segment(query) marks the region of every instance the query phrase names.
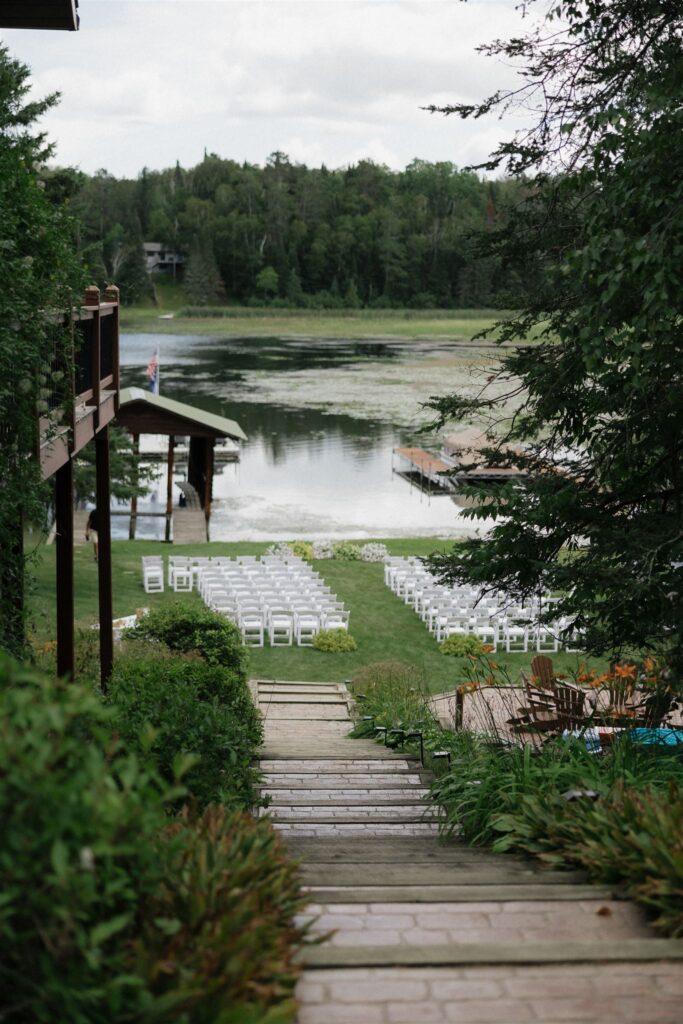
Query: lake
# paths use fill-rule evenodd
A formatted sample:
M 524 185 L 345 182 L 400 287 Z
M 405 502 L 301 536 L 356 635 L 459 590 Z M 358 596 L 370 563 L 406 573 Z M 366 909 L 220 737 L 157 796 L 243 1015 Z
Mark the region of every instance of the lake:
M 123 386 L 147 386 L 145 369 L 156 347 L 160 346 L 160 393 L 236 420 L 249 437 L 243 444 L 240 463 L 221 467 L 215 477 L 211 540 L 242 540 L 421 536 L 452 537 L 473 531 L 449 495 L 428 495 L 392 471 L 392 447 L 411 443 L 438 450 L 438 439 L 416 434 L 426 417 L 418 403 L 453 386 L 453 369 L 456 381 L 477 374 L 488 357 L 475 345 L 454 346 L 446 340 L 423 342 L 387 340 L 364 342 L 309 339 L 215 338 L 197 335 L 121 334 L 121 370 Z M 155 492 L 139 502 L 139 511 L 165 509 L 165 466 Z M 164 520 L 139 519 L 138 537 L 161 537 Z M 114 536 L 127 536 L 128 520 L 116 516 L 113 521 Z M 174 479 L 186 478 L 181 467 Z

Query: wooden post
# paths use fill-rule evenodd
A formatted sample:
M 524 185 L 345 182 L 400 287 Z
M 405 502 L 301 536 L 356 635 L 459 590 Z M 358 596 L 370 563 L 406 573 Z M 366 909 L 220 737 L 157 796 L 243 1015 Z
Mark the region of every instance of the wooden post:
M 66 463 L 58 469 L 55 475 L 56 551 L 57 648 L 57 676 L 73 679 L 74 673 L 74 566 L 73 562 L 74 544 L 73 487 L 73 462 L 69 458 Z
M 115 409 L 117 413 L 119 409 L 120 375 L 119 326 L 119 315 L 120 303 L 119 288 L 114 285 L 108 285 L 105 290 L 105 301 L 109 303 L 114 303 L 116 306 L 112 313 L 113 320 L 112 341 L 112 363 L 113 383 L 112 387 L 115 392 Z
M 461 731 L 463 727 L 464 695 L 460 688 L 457 688 L 454 696 L 454 731 Z
M 212 489 L 214 462 L 214 449 L 215 439 L 211 438 L 206 440 L 204 495 L 204 509 L 208 528 L 208 523 L 211 513 Z
M 173 509 L 173 480 L 174 458 L 174 436 L 169 434 L 167 477 L 167 495 L 166 518 L 165 541 L 170 543 L 171 537 L 171 525 Z
M 137 513 L 138 498 L 137 489 L 139 482 L 139 475 L 138 471 L 139 467 L 139 455 L 140 449 L 139 434 L 132 434 L 132 442 L 133 452 L 135 459 L 134 482 L 136 489 L 131 499 L 131 514 L 129 528 L 129 539 L 134 541 L 136 533 Z
M 95 409 L 94 420 L 96 431 L 99 425 L 100 395 L 101 366 L 100 331 L 100 292 L 96 286 L 90 286 L 85 290 L 84 306 L 91 308 L 96 307 L 93 313 L 92 330 L 92 378 L 93 404 Z
M 97 501 L 99 550 L 98 564 L 100 645 L 101 681 L 103 691 L 106 692 L 107 684 L 113 670 L 113 631 L 112 572 L 111 555 L 110 474 L 109 441 L 108 427 L 104 426 L 95 436 L 96 468 L 96 497 Z

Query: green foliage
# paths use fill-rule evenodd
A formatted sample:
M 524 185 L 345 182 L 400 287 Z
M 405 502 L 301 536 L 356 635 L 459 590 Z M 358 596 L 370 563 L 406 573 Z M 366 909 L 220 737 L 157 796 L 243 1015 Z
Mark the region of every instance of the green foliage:
M 355 651 L 357 647 L 356 641 L 345 629 L 339 628 L 340 629 L 322 630 L 315 635 L 313 642 L 313 647 L 317 650 L 332 653 Z
M 362 549 L 360 545 L 346 541 L 341 541 L 333 545 L 333 558 L 343 561 L 360 561 L 362 558 Z
M 294 1018 L 293 988 L 298 972 L 291 955 L 304 938 L 308 927 L 295 925 L 294 918 L 307 903 L 298 884 L 297 870 L 269 822 L 217 807 L 209 807 L 197 819 L 187 812 L 168 830 L 160 850 L 166 879 L 151 900 L 132 950 L 135 968 L 167 1013 L 163 1020 L 200 1021 L 204 1024 L 281 1024 Z
M 441 773 L 432 789 L 432 798 L 446 810 L 445 831 L 456 830 L 472 843 L 488 844 L 501 851 L 510 850 L 537 856 L 553 867 L 579 867 L 588 871 L 591 877 L 621 887 L 622 891 L 658 911 L 657 926 L 670 934 L 683 934 L 683 856 L 683 831 L 681 827 L 681 793 L 683 786 L 683 764 L 673 751 L 635 745 L 625 738 L 599 757 L 588 751 L 583 741 L 558 740 L 539 748 L 504 748 L 472 733 L 441 733 L 440 745 L 453 753 L 452 769 Z M 593 792 L 599 796 L 595 801 L 586 796 L 569 802 L 563 795 L 572 790 L 579 793 Z
M 386 661 L 369 664 L 353 675 L 351 686 L 352 692 L 357 699 L 357 721 L 352 735 L 360 737 L 374 734 L 374 725 L 385 725 L 389 727 L 411 727 L 417 723 L 426 728 L 436 723 L 434 717 L 428 706 L 425 682 L 422 674 L 416 666 L 396 661 Z M 373 716 L 373 722 L 362 722 L 363 715 Z
M 516 849 L 539 856 L 550 865 L 557 867 L 579 867 L 588 871 L 591 877 L 622 888 L 627 894 L 658 913 L 653 926 L 675 937 L 683 936 L 683 781 L 678 770 L 678 782 L 661 780 L 659 788 L 639 791 L 621 784 L 595 803 L 585 800 L 568 803 L 557 795 L 549 802 L 530 793 L 523 795 L 514 809 L 494 817 L 493 826 L 502 836 L 494 845 L 499 849 Z
M 255 284 L 257 292 L 262 296 L 267 299 L 273 298 L 277 295 L 279 286 L 279 276 L 276 270 L 271 266 L 266 266 L 257 274 Z
M 160 470 L 149 464 L 141 464 L 139 458 L 134 454 L 131 435 L 125 429 L 110 426 L 110 481 L 112 498 L 119 501 L 128 501 L 135 495 L 143 497 L 150 492 L 152 482 L 158 479 Z M 76 500 L 83 502 L 94 502 L 96 497 L 96 477 L 94 444 L 90 444 L 81 449 L 74 461 L 74 488 Z
M 452 555 L 432 560 L 434 570 L 443 580 L 476 580 L 523 597 L 541 589 L 562 594 L 557 613 L 566 615 L 585 631 L 587 651 L 617 655 L 630 649 L 662 649 L 683 665 L 683 591 L 679 565 L 683 560 L 683 477 L 680 472 L 683 405 L 676 399 L 683 375 L 683 280 L 677 270 L 683 249 L 683 79 L 680 74 L 683 13 L 680 3 L 633 0 L 563 0 L 547 9 L 547 30 L 491 46 L 491 53 L 523 64 L 523 85 L 517 98 L 526 110 L 535 105 L 538 121 L 495 152 L 486 167 L 529 175 L 524 199 L 507 224 L 482 238 L 480 248 L 508 265 L 514 258 L 527 289 L 521 314 L 501 324 L 499 339 L 511 343 L 492 388 L 475 399 L 454 394 L 431 402 L 440 422 L 476 418 L 503 433 L 498 438 L 519 450 L 513 459 L 529 473 L 522 482 L 475 492 L 489 503 L 464 514 L 498 518 L 489 537 L 467 541 Z M 477 117 L 513 99 L 504 91 L 476 105 L 450 107 L 446 112 Z M 486 460 L 504 466 L 510 459 L 494 440 Z M 532 348 L 513 348 L 534 329 L 540 342 Z M 512 397 L 521 405 L 513 418 L 506 403 Z
M 70 317 L 73 289 L 82 287 L 81 271 L 74 256 L 73 225 L 65 210 L 67 201 L 58 189 L 50 195 L 42 178 L 42 167 L 51 154 L 51 148 L 33 124 L 57 102 L 54 94 L 42 100 L 26 101 L 30 88 L 28 67 L 11 57 L 5 45 L 0 44 L 0 208 L 2 212 L 0 277 L 0 525 L 0 646 L 20 655 L 24 648 L 24 618 L 23 599 L 25 566 L 22 545 L 22 532 L 25 521 L 44 526 L 47 496 L 37 460 L 29 457 L 35 450 L 38 415 L 45 417 L 47 436 L 59 427 L 59 405 L 69 367 L 69 333 L 59 317 Z
M 292 549 L 293 554 L 307 561 L 313 561 L 313 547 L 312 543 L 298 540 L 288 542 L 288 547 Z
M 122 1020 L 124 1012 L 138 1005 L 140 981 L 130 973 L 126 943 L 134 933 L 141 902 L 157 891 L 161 877 L 156 838 L 165 821 L 165 807 L 183 791 L 168 787 L 111 738 L 112 712 L 105 710 L 94 692 L 76 684 L 51 682 L 0 655 L 0 817 L 3 821 L 0 860 L 3 888 L 0 924 L 3 980 L 0 997 L 0 1016 L 43 1024 L 60 1020 L 80 1024 Z
M 261 167 L 210 155 L 188 171 L 179 167 L 143 172 L 136 180 L 116 179 L 104 172 L 82 177 L 72 203 L 81 220 L 83 245 L 105 247 L 111 261 L 109 236 L 118 224 L 126 247 L 140 234 L 186 253 L 185 286 L 193 306 L 205 306 L 221 279 L 232 302 L 274 305 L 284 301 L 298 308 L 350 310 L 358 308 L 481 306 L 510 292 L 517 282 L 514 266 L 506 267 L 494 258 L 476 263 L 466 238 L 472 229 L 503 220 L 520 187 L 515 181 L 486 182 L 452 164 L 415 160 L 400 173 L 366 160 L 345 169 L 310 168 L 293 163 L 281 152 Z
M 0 817 L 4 825 L 0 857 L 3 888 L 0 922 L 3 981 L 0 991 L 0 1017 L 41 1024 L 67 1020 L 71 1024 L 111 1024 L 202 1021 L 206 1024 L 283 1024 L 293 1019 L 294 953 L 307 932 L 293 922 L 304 903 L 295 869 L 270 823 L 224 807 L 208 807 L 201 815 L 187 809 L 173 822 L 167 812 L 184 792 L 177 783 L 170 787 L 111 736 L 120 707 L 105 708 L 92 688 L 50 681 L 0 655 Z M 220 668 L 185 661 L 180 664 L 202 671 L 201 698 L 225 690 Z M 178 757 L 178 773 L 189 767 L 189 757 Z
M 210 242 L 205 238 L 200 241 L 194 242 L 189 255 L 185 270 L 184 281 L 185 290 L 190 301 L 199 306 L 207 306 L 219 299 L 223 292 L 223 285 Z
M 438 646 L 441 653 L 448 656 L 463 657 L 467 655 L 479 655 L 484 653 L 485 646 L 479 638 L 471 634 L 467 635 L 457 635 L 455 634 L 450 636 Z
M 175 601 L 175 602 L 154 608 L 127 633 L 128 639 L 159 640 L 173 651 L 186 652 L 198 652 L 209 664 L 222 666 L 228 669 L 242 682 L 246 680 L 248 654 L 243 645 L 240 632 L 235 624 L 201 605 Z
M 136 644 L 132 644 L 133 653 L 117 659 L 106 699 L 116 712 L 115 727 L 129 749 L 136 751 L 142 762 L 151 764 L 166 779 L 172 780 L 177 763 L 188 757 L 185 786 L 200 808 L 214 801 L 231 806 L 249 808 L 258 802 L 255 786 L 257 775 L 250 765 L 262 738 L 261 722 L 244 681 L 235 674 L 216 663 L 174 655 L 156 645 L 148 645 L 143 656 L 135 653 Z

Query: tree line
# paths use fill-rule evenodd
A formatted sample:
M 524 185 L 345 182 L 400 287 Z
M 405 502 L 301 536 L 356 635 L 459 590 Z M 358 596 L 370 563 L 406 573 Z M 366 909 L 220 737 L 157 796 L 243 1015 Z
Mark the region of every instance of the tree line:
M 496 258 L 477 255 L 470 240 L 473 233 L 498 227 L 518 202 L 524 183 L 511 180 L 487 181 L 448 162 L 432 163 L 416 159 L 399 173 L 367 160 L 343 169 L 311 168 L 290 161 L 284 153 L 274 152 L 263 167 L 208 154 L 192 169 L 143 170 L 135 179 L 118 179 L 102 169 L 91 176 L 71 170 L 52 171 L 50 188 L 68 200 L 75 218 L 80 249 L 92 279 L 118 283 L 124 303 L 138 302 L 150 296 L 152 289 L 142 253 L 142 241 L 155 241 L 184 254 L 182 280 L 189 304 L 204 305 L 225 302 L 313 307 L 475 307 L 513 304 L 521 286 L 516 268 Z

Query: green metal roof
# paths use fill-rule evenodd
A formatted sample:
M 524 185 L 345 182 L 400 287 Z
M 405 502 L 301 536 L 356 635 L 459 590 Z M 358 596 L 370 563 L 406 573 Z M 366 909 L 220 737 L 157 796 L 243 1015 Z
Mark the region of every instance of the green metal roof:
M 131 387 L 120 390 L 120 405 L 123 409 L 125 405 L 135 402 L 143 402 L 155 408 L 207 428 L 218 436 L 230 437 L 235 440 L 247 440 L 247 437 L 237 422 L 201 409 L 151 392 L 138 387 Z

